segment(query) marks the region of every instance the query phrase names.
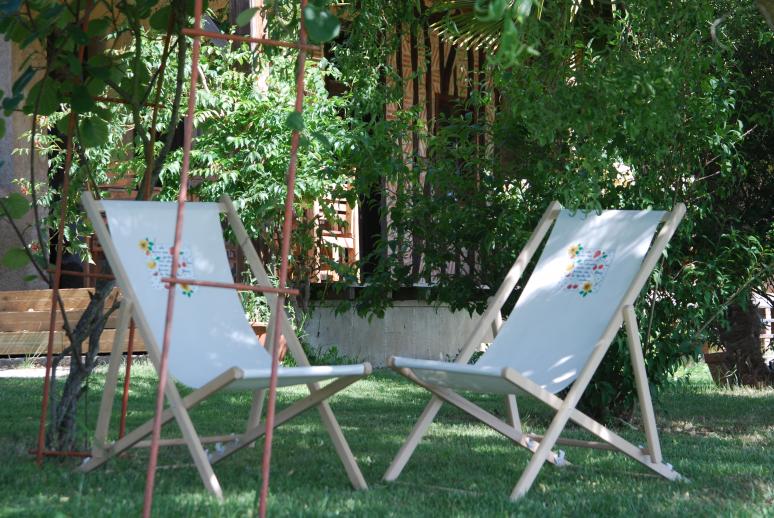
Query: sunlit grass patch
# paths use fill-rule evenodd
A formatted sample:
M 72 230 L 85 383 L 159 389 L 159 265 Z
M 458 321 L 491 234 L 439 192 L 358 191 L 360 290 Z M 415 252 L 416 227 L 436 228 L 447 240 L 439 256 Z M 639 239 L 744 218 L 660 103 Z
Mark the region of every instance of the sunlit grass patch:
M 694 366 L 657 396 L 657 414 L 665 459 L 692 482 L 673 484 L 654 476 L 623 455 L 612 452 L 564 448 L 572 465 L 561 469 L 546 465 L 526 499 L 512 504 L 507 498 L 530 457 L 527 453 L 457 409 L 445 406 L 396 483 L 383 483 L 381 477 L 430 397 L 424 391 L 383 370 L 349 388 L 331 399 L 331 405 L 371 488 L 366 492 L 353 491 L 315 411 L 309 411 L 276 431 L 272 468 L 270 511 L 274 516 L 327 515 L 384 516 L 559 515 L 770 515 L 774 493 L 774 422 L 771 418 L 774 390 L 717 389 L 704 378 L 700 366 Z M 141 508 L 148 449 L 135 450 L 86 475 L 73 472 L 75 460 L 48 460 L 41 471 L 26 452 L 33 444 L 37 428 L 41 380 L 0 379 L 0 516 L 94 516 L 98 515 L 137 516 Z M 243 450 L 214 467 L 226 495 L 222 504 L 207 495 L 185 448 L 162 448 L 154 503 L 157 516 L 248 516 L 256 515 L 262 445 L 260 440 L 256 448 Z M 204 435 L 242 431 L 250 406 L 250 394 L 224 392 L 203 403 L 191 413 L 198 431 Z M 157 380 L 151 366 L 137 361 L 133 369 L 128 419 L 129 429 L 151 418 Z M 524 396 L 518 400 L 525 428 L 541 434 L 550 422 L 552 410 Z M 505 413 L 501 397 L 467 394 L 478 404 L 501 417 Z M 89 426 L 95 425 L 103 368 L 97 373 L 89 403 Z M 283 406 L 306 394 L 305 388 L 295 387 L 278 391 L 278 406 Z M 620 423 L 615 431 L 635 444 L 645 442 L 644 434 Z M 573 426 L 566 431 L 568 437 L 591 438 Z M 165 427 L 164 437 L 177 436 L 175 424 Z M 118 416 L 114 415 L 112 431 L 117 430 Z M 114 409 L 121 407 L 118 394 Z

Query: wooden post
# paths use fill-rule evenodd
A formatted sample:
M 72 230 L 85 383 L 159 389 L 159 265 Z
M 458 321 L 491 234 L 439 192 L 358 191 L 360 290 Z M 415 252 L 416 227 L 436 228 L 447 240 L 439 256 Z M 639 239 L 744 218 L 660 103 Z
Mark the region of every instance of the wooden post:
M 624 309 L 624 320 L 627 337 L 627 342 L 631 360 L 642 418 L 644 425 L 651 462 L 660 463 L 662 458 L 655 417 L 651 397 L 637 322 L 633 307 L 628 304 Z
M 117 380 L 122 354 L 122 347 L 125 335 L 127 331 L 131 317 L 131 302 L 125 298 L 121 301 L 121 307 L 119 311 L 119 318 L 115 334 L 113 346 L 110 356 L 109 365 L 99 411 L 92 452 L 92 456 L 99 457 L 104 455 L 106 446 L 109 423 L 112 412 L 113 401 L 117 386 Z

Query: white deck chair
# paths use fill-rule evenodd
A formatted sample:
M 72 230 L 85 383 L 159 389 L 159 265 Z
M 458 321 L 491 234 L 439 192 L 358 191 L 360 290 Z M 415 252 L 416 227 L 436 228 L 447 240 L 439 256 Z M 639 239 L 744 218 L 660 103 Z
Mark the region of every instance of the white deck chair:
M 685 206 L 679 203 L 672 212 L 646 211 L 605 211 L 600 214 L 569 213 L 554 201 L 544 215 L 464 346 L 455 363 L 392 356 L 387 363 L 395 370 L 431 392 L 433 396 L 409 436 L 384 475 L 386 481 L 396 480 L 443 403 L 449 402 L 532 452 L 532 458 L 510 496 L 515 501 L 528 491 L 545 461 L 560 465 L 564 462 L 563 453 L 555 454 L 552 450 L 555 444 L 619 450 L 667 479 L 674 480 L 681 476 L 662 460 L 633 304 L 685 213 Z M 576 409 L 577 403 L 623 322 L 625 326 L 647 441 L 647 448 L 635 446 Z M 521 428 L 515 396 L 517 389 L 532 395 L 557 411 L 544 436 L 524 433 Z M 510 316 L 502 327 L 501 308 L 554 221 L 554 226 L 538 262 Z M 504 394 L 510 423 L 504 422 L 457 394 L 456 390 Z M 569 418 L 604 441 L 596 442 L 559 438 Z M 491 326 L 496 335 L 494 342 L 475 364 L 467 365 L 468 360 Z M 571 384 L 571 389 L 563 400 L 554 395 Z M 654 236 L 661 221 L 662 226 L 654 242 Z
M 175 419 L 183 434 L 183 439 L 162 440 L 161 444 L 186 444 L 205 486 L 215 496 L 222 499 L 222 491 L 211 465 L 252 443 L 265 433 L 265 425 L 260 423 L 264 391 L 270 385 L 271 357 L 258 341 L 246 318 L 237 292 L 230 289 L 177 285 L 182 294 L 176 297 L 169 356 L 169 373 L 177 381 L 196 390 L 182 398 L 174 383 L 167 383 L 165 393 L 169 406 L 162 416 L 162 424 Z M 115 442 L 107 443 L 108 427 L 121 357 L 121 346 L 130 318 L 134 318 L 153 364 L 158 370 L 165 322 L 167 291 L 160 278 L 169 276 L 170 248 L 174 240 L 177 203 L 126 201 L 95 201 L 89 193 L 82 193 L 82 201 L 124 298 L 120 311 L 117 336 L 111 355 L 97 426 L 92 457 L 83 464 L 82 471 L 90 471 L 105 463 L 110 458 L 141 442 L 153 430 L 151 420 Z M 341 366 L 311 366 L 283 310 L 282 315 L 272 315 L 267 343 L 271 343 L 271 335 L 278 325 L 299 367 L 279 367 L 278 386 L 307 385 L 311 394 L 276 414 L 275 426 L 279 426 L 309 408 L 316 407 L 353 486 L 357 489 L 366 489 L 367 485 L 326 399 L 371 372 L 369 363 Z M 233 284 L 222 233 L 220 213 L 224 211 L 259 285 L 271 286 L 268 276 L 230 200 L 225 196 L 220 203 L 186 203 L 178 277 Z M 200 439 L 187 413 L 190 408 L 221 389 L 254 391 L 253 403 L 244 433 Z M 202 442 L 221 442 L 209 458 Z M 275 308 L 276 294 L 266 293 L 270 308 Z M 335 380 L 321 388 L 318 381 Z

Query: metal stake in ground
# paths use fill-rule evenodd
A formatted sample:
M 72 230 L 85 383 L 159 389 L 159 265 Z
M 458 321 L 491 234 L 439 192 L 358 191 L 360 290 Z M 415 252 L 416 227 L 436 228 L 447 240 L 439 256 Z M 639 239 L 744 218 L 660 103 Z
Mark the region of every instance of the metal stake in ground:
M 175 294 L 178 285 L 170 282 L 168 289 L 168 295 L 165 326 L 160 364 L 159 383 L 156 400 L 156 405 L 152 433 L 150 455 L 146 477 L 146 482 L 143 509 L 143 518 L 149 518 L 151 514 L 155 473 L 156 469 L 159 445 L 161 422 L 165 398 L 164 393 L 167 381 L 168 369 L 168 360 L 173 318 Z M 183 214 L 187 193 L 191 146 L 192 140 L 198 72 L 199 56 L 201 43 L 199 36 L 194 36 L 193 43 L 191 69 L 191 84 L 189 93 L 187 117 L 184 123 L 184 149 L 180 181 L 174 242 L 172 253 L 171 277 L 176 278 L 183 223 Z M 202 0 L 195 0 L 194 10 L 195 14 L 194 26 L 198 29 L 201 25 Z
M 71 111 L 68 122 L 65 162 L 63 170 L 63 177 L 62 190 L 60 198 L 60 218 L 58 226 L 55 265 L 55 269 L 52 282 L 52 291 L 49 330 L 46 359 L 47 359 L 41 408 L 36 459 L 39 467 L 45 454 L 45 435 L 46 419 L 50 394 L 49 395 L 52 374 L 51 370 L 53 358 L 53 345 L 56 322 L 56 307 L 62 273 L 62 261 L 64 246 L 64 226 L 69 190 L 69 174 L 72 163 L 73 147 L 73 136 L 75 132 L 75 113 Z M 88 0 L 82 30 L 87 31 L 89 19 L 92 9 L 92 1 Z M 79 62 L 83 63 L 86 45 L 82 45 L 79 49 Z M 63 318 L 67 318 L 62 307 Z M 34 206 L 32 210 L 38 210 Z
M 275 324 L 276 328 L 272 334 L 273 339 L 272 348 L 272 364 L 268 398 L 266 422 L 266 432 L 262 465 L 262 484 L 260 498 L 259 513 L 261 518 L 265 518 L 266 514 L 269 485 L 271 456 L 275 411 L 278 366 L 279 360 L 279 347 L 281 334 L 279 326 L 281 312 L 284 311 L 284 296 L 281 292 L 277 298 L 275 309 Z M 292 217 L 293 211 L 294 190 L 300 134 L 298 130 L 294 129 L 291 136 L 291 148 L 287 176 L 287 191 L 284 210 L 284 218 L 282 232 L 281 257 L 281 265 L 279 277 L 279 289 L 285 288 L 287 279 Z M 298 62 L 296 72 L 296 90 L 295 111 L 301 114 L 303 110 L 304 82 L 307 37 L 303 14 L 306 4 L 306 0 L 301 0 L 300 5 L 301 10 L 300 21 Z

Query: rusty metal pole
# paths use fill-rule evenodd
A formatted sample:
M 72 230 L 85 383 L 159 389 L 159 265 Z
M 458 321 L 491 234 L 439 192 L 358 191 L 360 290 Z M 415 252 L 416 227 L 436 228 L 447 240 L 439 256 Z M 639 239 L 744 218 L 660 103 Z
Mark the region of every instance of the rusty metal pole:
M 64 244 L 64 223 L 66 215 L 67 196 L 69 189 L 69 170 L 72 160 L 72 138 L 74 131 L 75 115 L 71 113 L 68 125 L 68 131 L 62 189 L 60 200 L 60 220 L 58 225 L 55 267 L 52 284 L 52 291 L 45 373 L 38 437 L 38 445 L 36 455 L 36 462 L 41 466 L 45 448 L 45 432 L 50 394 L 51 374 L 53 355 L 53 346 L 56 326 L 57 300 L 62 274 L 62 259 Z
M 149 518 L 151 514 L 155 474 L 156 470 L 159 445 L 161 422 L 165 398 L 164 394 L 168 375 L 168 360 L 173 318 L 175 294 L 178 285 L 170 282 L 168 289 L 168 295 L 165 326 L 160 364 L 159 383 L 156 400 L 156 404 L 151 441 L 150 456 L 147 470 L 143 509 L 143 518 Z M 191 68 L 191 81 L 189 93 L 187 117 L 184 123 L 184 148 L 181 172 L 174 242 L 172 250 L 172 261 L 170 277 L 177 278 L 178 260 L 182 234 L 184 208 L 187 196 L 188 178 L 195 109 L 199 58 L 201 42 L 199 36 L 194 36 L 193 41 Z M 202 0 L 195 0 L 194 9 L 194 27 L 198 29 L 201 25 Z
M 280 329 L 275 329 L 273 333 L 271 376 L 270 380 L 265 430 L 265 439 L 262 463 L 262 482 L 259 507 L 260 518 L 266 517 L 270 474 L 270 468 L 275 410 L 280 338 L 282 334 Z M 290 242 L 292 225 L 295 178 L 300 140 L 300 132 L 294 128 L 291 135 L 291 145 L 290 158 L 287 174 L 287 190 L 284 211 L 284 218 L 282 230 L 281 257 L 281 263 L 279 277 L 279 289 L 285 288 L 288 274 L 288 259 L 290 252 Z M 304 48 L 307 42 L 307 36 L 304 24 L 303 11 L 306 5 L 306 0 L 301 0 L 301 4 L 299 40 L 300 47 L 297 64 L 296 75 L 296 89 L 295 112 L 303 113 L 304 83 L 306 52 Z M 285 296 L 281 292 L 277 298 L 274 315 L 274 323 L 277 327 L 281 321 L 280 316 L 284 309 Z
M 168 376 L 168 357 L 173 319 L 175 287 L 177 283 L 177 262 L 182 234 L 184 207 L 187 196 L 188 178 L 193 131 L 193 122 L 200 50 L 200 36 L 210 36 L 225 39 L 237 39 L 232 36 L 207 33 L 201 29 L 201 16 L 202 0 L 195 0 L 195 20 L 193 29 L 183 29 L 182 33 L 193 37 L 191 85 L 189 93 L 188 111 L 184 129 L 184 146 L 174 243 L 172 257 L 166 317 L 159 377 L 159 384 L 151 443 L 151 449 L 146 481 L 143 516 L 147 518 L 151 513 L 154 482 L 159 444 L 160 418 L 163 411 L 164 391 Z M 285 202 L 282 234 L 280 275 L 275 315 L 284 310 L 285 294 L 294 291 L 286 289 L 292 225 L 294 192 L 300 134 L 299 130 L 293 130 L 291 137 L 291 150 L 287 176 L 287 193 Z M 268 493 L 272 440 L 275 410 L 280 332 L 276 332 L 272 346 L 272 363 L 266 423 L 266 435 L 262 465 L 262 484 L 260 498 L 260 516 L 265 518 Z M 298 44 L 290 44 L 271 40 L 255 39 L 260 44 L 298 48 L 299 52 L 296 74 L 296 92 L 295 111 L 301 113 L 303 109 L 305 62 L 308 46 L 306 32 L 303 21 L 303 11 L 307 0 L 301 0 L 301 18 Z M 243 38 L 250 41 L 254 38 Z M 207 281 L 199 281 L 202 285 Z
M 65 162 L 63 169 L 63 179 L 60 203 L 60 220 L 58 226 L 55 266 L 53 278 L 48 342 L 47 344 L 46 365 L 38 435 L 38 440 L 36 456 L 36 462 L 40 466 L 44 457 L 46 418 L 50 396 L 51 374 L 51 366 L 53 359 L 53 345 L 55 333 L 58 294 L 62 273 L 62 259 L 64 244 L 64 228 L 69 190 L 69 173 L 72 162 L 73 148 L 73 137 L 75 130 L 75 113 L 71 110 L 68 123 Z M 83 31 L 87 30 L 92 7 L 92 0 L 89 0 L 86 6 L 83 24 Z M 79 51 L 79 63 L 83 62 L 85 50 L 85 46 L 80 46 Z M 37 206 L 32 208 L 37 211 Z M 44 243 L 40 243 L 41 248 Z

